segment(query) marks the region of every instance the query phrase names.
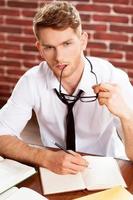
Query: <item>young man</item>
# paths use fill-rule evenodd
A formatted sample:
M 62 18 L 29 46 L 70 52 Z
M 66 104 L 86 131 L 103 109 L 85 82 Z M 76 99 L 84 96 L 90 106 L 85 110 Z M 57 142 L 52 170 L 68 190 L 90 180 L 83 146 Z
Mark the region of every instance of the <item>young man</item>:
M 76 151 L 117 157 L 124 156 L 124 146 L 128 156 L 133 160 L 133 89 L 126 74 L 120 70 L 112 66 L 111 63 L 101 59 L 92 57 L 85 58 L 83 53 L 87 44 L 87 33 L 82 32 L 81 22 L 78 11 L 69 3 L 59 1 L 46 5 L 39 10 L 34 19 L 33 25 L 33 29 L 37 40 L 36 45 L 42 57 L 45 61 L 34 67 L 24 74 L 17 84 L 10 98 L 5 106 L 0 110 L 0 154 L 21 161 L 26 162 L 45 167 L 59 174 L 76 173 L 83 170 L 87 164 L 80 154 L 73 151 L 71 155 L 61 150 L 56 152 L 46 148 L 42 149 L 29 146 L 20 139 L 20 134 L 26 124 L 31 117 L 32 109 L 35 111 L 39 125 L 42 142 L 45 147 L 55 147 L 54 142 L 56 142 L 63 146 Z M 75 128 L 75 144 L 74 149 L 69 146 L 66 141 L 70 137 L 70 144 L 72 141 L 71 136 Z M 69 124 L 73 121 L 72 110 L 73 111 L 75 126 Z M 72 109 L 67 108 L 69 103 L 74 104 Z M 123 142 L 120 141 L 120 136 Z M 80 90 L 81 94 L 78 96 Z

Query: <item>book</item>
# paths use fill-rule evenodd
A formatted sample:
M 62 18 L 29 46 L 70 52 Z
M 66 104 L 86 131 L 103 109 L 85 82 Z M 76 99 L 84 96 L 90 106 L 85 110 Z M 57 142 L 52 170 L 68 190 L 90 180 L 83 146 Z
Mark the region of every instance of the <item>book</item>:
M 120 186 L 119 186 L 109 189 L 106 190 L 101 192 L 97 192 L 93 194 L 84 196 L 85 197 L 82 197 L 74 199 L 75 200 L 133 200 L 133 195 L 124 188 Z
M 75 175 L 70 174 L 66 175 L 60 175 L 53 172 L 45 168 L 40 167 L 40 175 L 42 184 L 43 194 L 49 194 L 65 192 L 88 189 L 86 190 L 100 190 L 112 188 L 112 187 L 120 185 L 126 187 L 126 184 L 122 176 L 118 165 L 116 160 L 114 158 L 110 157 L 89 156 L 83 156 L 88 162 L 89 164 L 87 168 L 82 172 Z
M 16 185 L 27 178 L 36 173 L 34 167 L 28 166 L 19 162 L 18 162 L 14 160 L 9 159 L 5 159 L 2 157 L 0 157 L 0 195 L 3 192 Z
M 29 188 L 23 187 L 19 188 L 15 187 L 13 187 L 11 188 L 5 192 L 0 195 L 0 200 L 19 200 L 17 199 L 22 200 L 26 199 L 31 200 L 47 200 L 46 198 L 37 192 Z

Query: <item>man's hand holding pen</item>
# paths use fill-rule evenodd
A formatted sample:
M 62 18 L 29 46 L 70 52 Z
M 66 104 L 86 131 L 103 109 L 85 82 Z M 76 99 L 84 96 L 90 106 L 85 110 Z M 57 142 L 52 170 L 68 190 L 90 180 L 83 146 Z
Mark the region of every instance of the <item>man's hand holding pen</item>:
M 47 163 L 44 164 L 46 165 L 45 167 L 54 172 L 58 174 L 77 174 L 79 172 L 83 171 L 88 165 L 88 163 L 80 154 L 70 150 L 67 151 L 69 152 L 65 152 L 64 150 L 55 151 L 47 150 Z

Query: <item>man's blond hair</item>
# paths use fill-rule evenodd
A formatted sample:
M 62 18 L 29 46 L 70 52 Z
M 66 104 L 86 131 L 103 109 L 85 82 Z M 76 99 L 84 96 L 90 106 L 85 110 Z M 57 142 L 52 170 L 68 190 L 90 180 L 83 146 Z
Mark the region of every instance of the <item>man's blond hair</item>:
M 41 28 L 47 28 L 49 27 L 55 29 L 62 29 L 64 30 L 69 27 L 73 29 L 76 32 L 81 32 L 81 20 L 79 14 L 79 13 L 75 7 L 72 4 L 65 1 L 55 1 L 57 2 L 52 2 L 48 4 L 46 4 L 41 8 L 38 11 L 35 16 L 33 20 L 33 30 L 36 37 L 39 41 L 39 32 Z

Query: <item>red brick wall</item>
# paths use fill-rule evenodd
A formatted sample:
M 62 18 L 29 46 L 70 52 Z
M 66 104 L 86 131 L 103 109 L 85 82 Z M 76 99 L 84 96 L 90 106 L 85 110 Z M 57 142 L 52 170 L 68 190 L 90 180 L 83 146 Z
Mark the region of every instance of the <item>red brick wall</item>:
M 89 39 L 88 41 L 87 54 L 91 55 L 105 58 L 112 62 L 116 66 L 122 68 L 127 71 L 130 77 L 131 82 L 133 83 L 133 0 L 81 0 L 77 1 L 72 1 L 80 12 L 83 23 L 83 27 L 88 33 Z M 35 40 L 32 30 L 32 19 L 35 13 L 37 7 L 46 1 L 42 0 L 0 0 L 0 106 L 7 100 L 10 95 L 13 88 L 18 79 L 26 70 L 34 65 L 39 62 L 40 58 L 38 52 L 34 46 Z

